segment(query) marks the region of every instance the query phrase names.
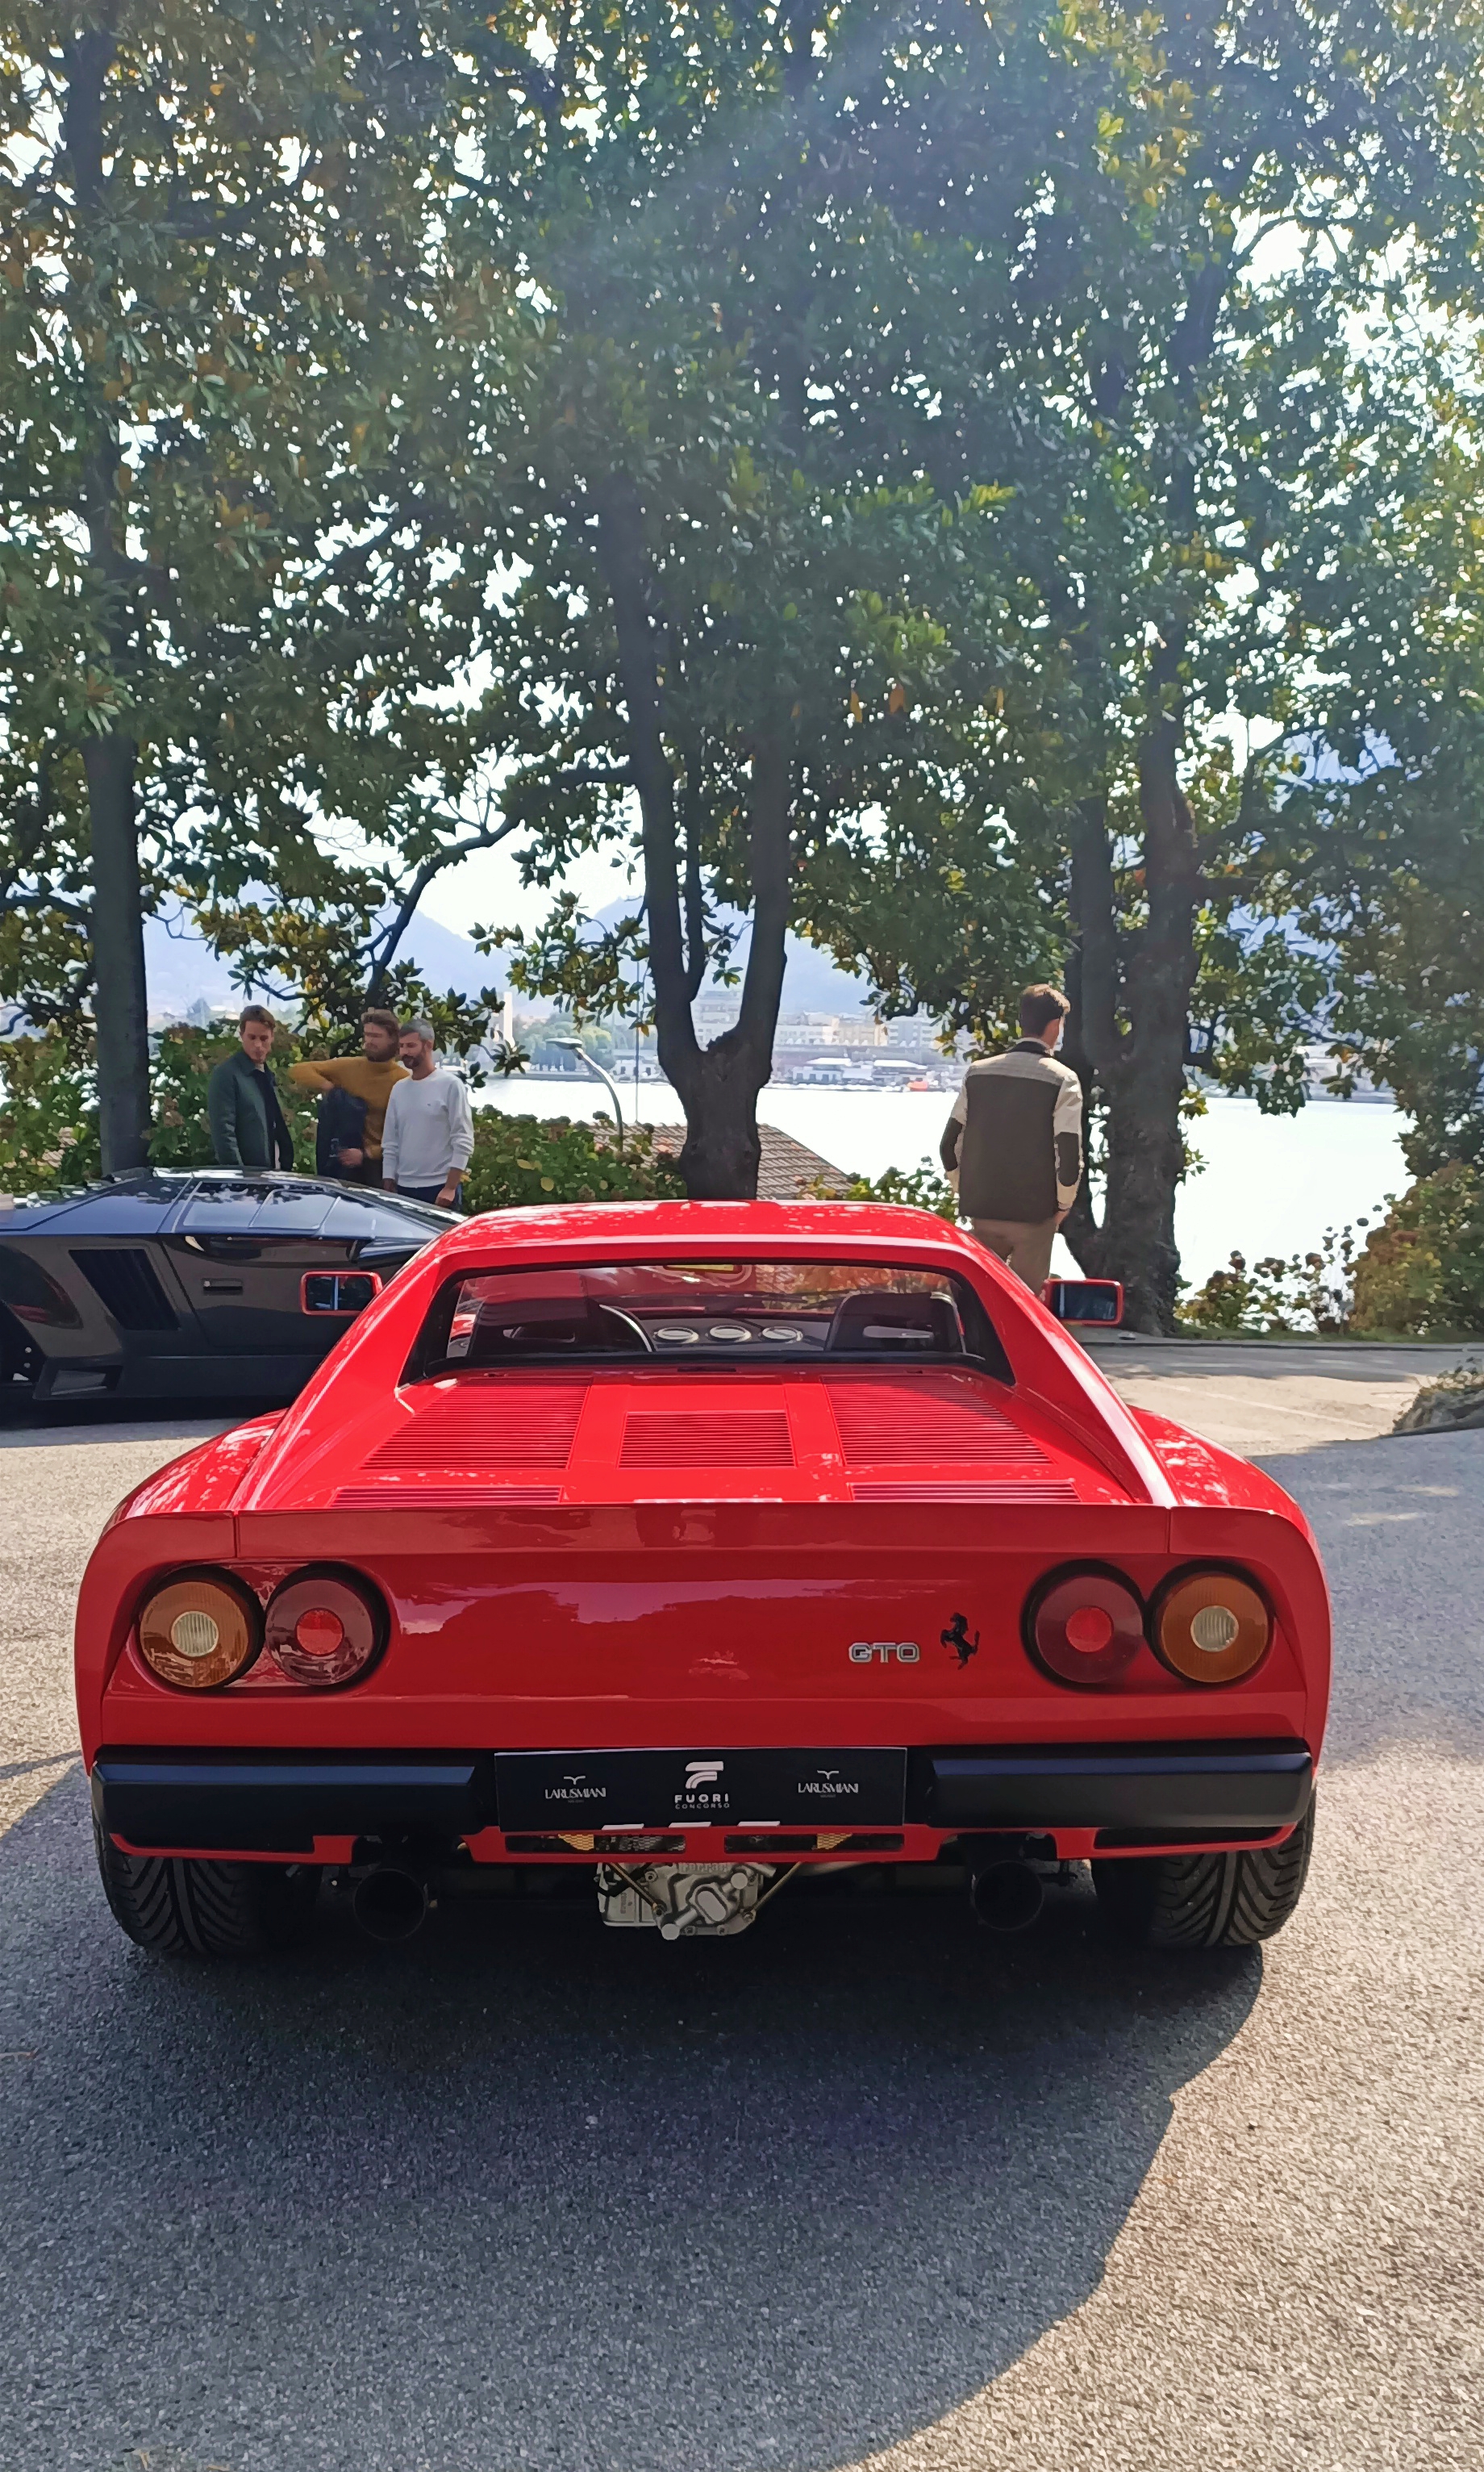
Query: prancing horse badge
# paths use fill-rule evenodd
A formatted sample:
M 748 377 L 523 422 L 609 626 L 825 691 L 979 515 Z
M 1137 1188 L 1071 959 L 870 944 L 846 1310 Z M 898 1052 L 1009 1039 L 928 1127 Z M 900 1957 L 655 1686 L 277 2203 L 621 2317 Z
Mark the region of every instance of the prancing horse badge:
M 951 1626 L 940 1632 L 941 1644 L 956 1652 L 959 1668 L 966 1667 L 970 1659 L 978 1652 L 980 1634 L 977 1629 L 970 1640 L 967 1617 L 963 1612 L 954 1612 Z

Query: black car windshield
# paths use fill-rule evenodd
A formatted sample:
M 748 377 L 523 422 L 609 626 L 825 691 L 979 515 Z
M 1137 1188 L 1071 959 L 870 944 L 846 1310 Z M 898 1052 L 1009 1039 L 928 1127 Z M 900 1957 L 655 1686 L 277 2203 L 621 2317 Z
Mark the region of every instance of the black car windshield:
M 447 1282 L 436 1300 L 404 1378 L 414 1379 L 519 1364 L 663 1360 L 673 1363 L 801 1362 L 825 1358 L 919 1363 L 967 1359 L 1005 1379 L 1009 1369 L 984 1307 L 967 1281 L 942 1271 L 857 1262 L 729 1260 L 636 1263 L 474 1272 Z

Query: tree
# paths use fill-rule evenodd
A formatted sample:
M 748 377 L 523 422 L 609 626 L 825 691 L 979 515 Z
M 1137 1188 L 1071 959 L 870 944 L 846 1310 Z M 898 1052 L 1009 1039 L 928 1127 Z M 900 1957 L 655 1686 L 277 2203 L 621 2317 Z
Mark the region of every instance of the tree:
M 334 10 L 307 0 L 75 0 L 67 10 L 14 0 L 0 20 L 0 471 L 12 524 L 0 553 L 0 614 L 6 649 L 0 713 L 0 986 L 35 1020 L 96 1017 L 104 1163 L 118 1169 L 145 1156 L 149 1102 L 141 915 L 177 892 L 219 927 L 266 887 L 260 918 L 366 915 L 370 957 L 389 964 L 397 922 L 383 918 L 389 885 L 405 898 L 464 847 L 488 845 L 504 826 L 461 823 L 469 790 L 510 747 L 502 694 L 468 686 L 482 613 L 450 545 L 463 535 L 470 372 L 498 366 L 497 332 L 517 348 L 520 310 L 461 239 L 451 197 L 464 99 L 431 29 L 393 8 Z
M 1195 1020 L 1205 1024 L 1201 1066 L 1281 1105 L 1302 1097 L 1298 1041 L 1324 985 L 1317 959 L 1237 908 L 1265 891 L 1264 839 L 1285 773 L 1337 706 L 1326 672 L 1352 659 L 1351 624 L 1332 588 L 1358 541 L 1404 497 L 1426 405 L 1415 390 L 1372 379 L 1357 326 L 1399 320 L 1427 290 L 1459 280 L 1479 190 L 1472 127 L 1458 98 L 1475 73 L 1474 37 L 1449 12 L 1424 17 L 1357 0 L 1320 5 L 1195 3 L 1165 19 L 1113 19 L 1142 67 L 1121 107 L 1098 99 L 1083 63 L 1048 55 L 1059 108 L 1041 183 L 1023 200 L 1012 248 L 952 155 L 920 165 L 924 238 L 886 368 L 860 391 L 860 419 L 888 468 L 928 472 L 943 496 L 976 483 L 1010 491 L 997 554 L 1032 582 L 1046 620 L 1042 696 L 984 732 L 985 815 L 1059 914 L 1073 1008 L 1067 1046 L 1103 1129 L 1106 1200 L 1100 1220 L 1085 1188 L 1066 1231 L 1084 1269 L 1123 1278 L 1134 1327 L 1171 1328 L 1179 1267 L 1172 1229 Z M 832 929 L 838 947 L 862 952 L 894 1001 L 928 1000 L 953 1024 L 993 1035 L 1010 992 L 995 938 L 982 933 L 1001 852 L 962 811 L 915 819 L 861 857 Z M 891 895 L 916 881 L 930 888 L 928 918 Z M 1251 723 L 1258 745 L 1233 758 L 1232 734 Z
M 720 21 L 654 0 L 636 11 L 570 10 L 554 59 L 538 59 L 518 12 L 493 17 L 479 59 L 511 100 L 487 125 L 480 186 L 493 260 L 524 269 L 542 320 L 524 397 L 493 411 L 476 452 L 504 522 L 483 554 L 508 561 L 507 631 L 496 664 L 528 679 L 526 713 L 546 719 L 549 744 L 506 793 L 528 824 L 528 874 L 550 882 L 575 850 L 605 842 L 637 842 L 645 890 L 634 917 L 598 937 L 564 903 L 516 958 L 516 983 L 592 1010 L 622 1004 L 648 966 L 660 1060 L 685 1105 L 687 1188 L 697 1198 L 751 1193 L 757 1174 L 756 1095 L 769 1074 L 788 924 L 830 915 L 835 882 L 874 810 L 951 813 L 964 795 L 962 712 L 1030 696 L 1039 662 L 1031 604 L 998 544 L 1001 493 L 972 483 L 939 487 L 890 440 L 895 464 L 858 421 L 859 365 L 883 349 L 883 296 L 909 293 L 921 234 L 893 197 L 929 138 L 979 144 L 974 177 L 1007 229 L 1044 178 L 1047 107 L 1019 108 L 1045 86 L 1046 25 L 1005 39 L 981 17 L 781 6 Z M 742 978 L 739 1022 L 707 1047 L 697 1038 L 691 1006 L 710 968 Z M 1095 60 L 1103 99 L 1123 78 L 1102 42 L 1056 32 L 1054 42 Z M 1005 939 L 1019 955 L 1038 938 L 1005 867 Z M 744 952 L 716 923 L 718 901 L 748 913 Z
M 1478 511 L 1484 492 L 1484 415 L 1468 340 L 1456 345 L 1446 326 L 1413 353 L 1411 396 L 1427 407 L 1426 436 L 1381 523 L 1356 542 L 1332 588 L 1344 602 L 1350 635 L 1344 672 L 1331 678 L 1321 730 L 1299 757 L 1264 838 L 1263 900 L 1323 956 L 1328 986 L 1321 1016 L 1336 1086 L 1348 1089 L 1361 1071 L 1391 1087 L 1413 1123 L 1402 1146 L 1414 1174 L 1427 1177 L 1454 1163 L 1484 1165 L 1484 630 Z

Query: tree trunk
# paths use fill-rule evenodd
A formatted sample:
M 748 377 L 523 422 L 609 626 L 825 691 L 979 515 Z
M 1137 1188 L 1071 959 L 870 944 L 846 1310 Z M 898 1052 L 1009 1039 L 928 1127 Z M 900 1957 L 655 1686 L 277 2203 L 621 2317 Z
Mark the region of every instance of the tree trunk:
M 682 925 L 680 856 L 675 779 L 661 730 L 655 632 L 650 614 L 642 511 L 631 480 L 619 474 L 597 492 L 600 556 L 613 606 L 634 782 L 640 798 L 646 897 L 659 1062 L 686 1109 L 687 1136 L 678 1165 L 692 1200 L 745 1200 L 755 1198 L 761 1153 L 756 1122 L 756 1096 L 771 1075 L 773 1042 L 785 966 L 789 897 L 790 779 L 786 743 L 781 734 L 761 739 L 754 755 L 749 844 L 753 894 L 752 929 L 739 1023 L 703 1050 L 696 1038 L 691 1006 L 696 980 Z
M 147 1001 L 134 787 L 134 749 L 130 739 L 111 735 L 88 737 L 82 751 L 89 796 L 94 889 L 92 930 L 102 1161 L 106 1175 L 135 1168 L 146 1163 L 150 1131 L 150 1106 Z
M 149 1053 L 135 781 L 136 747 L 131 737 L 88 733 L 82 749 L 88 793 L 93 882 L 92 944 L 102 1158 L 105 1173 L 124 1172 L 146 1163 L 150 1129 Z M 120 677 L 138 666 L 138 654 L 129 603 L 130 574 L 120 532 L 118 420 L 99 390 L 99 376 L 112 372 L 112 360 L 88 379 L 91 441 L 83 468 L 82 514 L 87 530 L 90 564 L 104 588 L 105 625 L 111 664 Z M 64 150 L 83 231 L 106 217 L 105 83 L 115 56 L 114 10 L 74 33 L 62 49 L 68 76 L 61 121 Z M 73 312 L 78 324 L 92 325 L 98 304 L 83 295 Z M 117 298 L 107 296 L 114 330 L 122 323 Z
M 739 1023 L 680 1066 L 686 1080 L 675 1082 L 686 1109 L 688 1132 L 679 1163 L 691 1200 L 750 1200 L 756 1197 L 761 1150 L 756 1121 L 757 1097 L 771 1076 L 773 1043 L 785 970 L 789 885 L 790 767 L 786 742 L 779 733 L 762 739 L 754 753 L 749 825 L 749 848 L 753 896 L 752 928 Z
M 1101 1223 L 1095 1218 L 1085 1182 L 1062 1233 L 1086 1275 L 1118 1277 L 1125 1288 L 1125 1327 L 1156 1336 L 1174 1331 L 1179 1273 L 1173 1209 L 1185 1160 L 1179 1110 L 1184 1093 L 1189 1004 L 1195 975 L 1194 924 L 1198 875 L 1192 818 L 1178 780 L 1179 721 L 1163 716 L 1151 725 L 1140 753 L 1141 803 L 1143 818 L 1147 919 L 1123 968 L 1122 1005 L 1128 1026 L 1120 1025 L 1115 888 L 1105 817 L 1100 800 L 1085 800 L 1070 822 L 1073 912 L 1079 927 L 1079 948 L 1070 974 L 1073 1005 L 1065 1047 L 1090 1096 L 1095 1079 L 1106 1102 L 1106 1189 Z

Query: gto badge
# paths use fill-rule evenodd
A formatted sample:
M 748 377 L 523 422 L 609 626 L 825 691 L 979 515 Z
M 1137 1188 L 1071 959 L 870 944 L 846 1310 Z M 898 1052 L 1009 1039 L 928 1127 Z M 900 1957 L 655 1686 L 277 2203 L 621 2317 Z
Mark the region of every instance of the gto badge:
M 920 1646 L 914 1642 L 861 1642 L 852 1643 L 847 1651 L 851 1662 L 862 1665 L 878 1662 L 886 1666 L 894 1660 L 905 1665 L 920 1662 Z

